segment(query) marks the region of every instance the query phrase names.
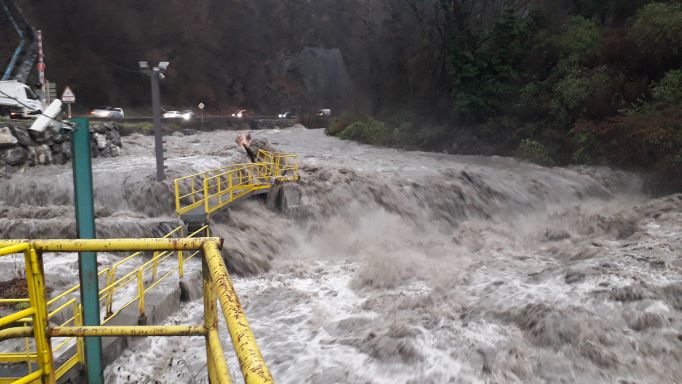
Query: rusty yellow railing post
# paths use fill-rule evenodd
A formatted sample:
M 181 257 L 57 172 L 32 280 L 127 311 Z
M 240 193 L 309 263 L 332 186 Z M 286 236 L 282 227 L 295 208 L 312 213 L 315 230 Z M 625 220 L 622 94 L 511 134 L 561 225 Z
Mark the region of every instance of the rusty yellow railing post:
M 156 280 L 157 271 L 159 262 L 160 256 L 163 256 L 165 252 L 155 252 L 153 253 L 152 264 L 152 276 L 151 280 L 152 282 Z
M 106 305 L 106 318 L 110 317 L 113 313 L 113 299 L 114 287 L 113 285 L 115 281 L 115 272 L 116 268 L 114 265 L 107 273 L 106 282 L 106 286 L 108 287 L 105 299 Z
M 184 266 L 183 253 L 182 249 L 177 251 L 178 257 L 178 268 L 179 278 L 182 279 L 184 278 Z M 180 235 L 181 237 L 185 237 L 185 230 L 183 226 L 180 231 Z
M 211 277 L 210 270 L 205 259 L 206 258 L 202 258 L 202 273 L 204 305 L 204 326 L 206 330 L 205 340 L 207 357 L 207 366 L 209 379 L 209 383 L 214 384 L 218 383 L 223 384 L 231 384 L 231 378 L 224 355 L 218 334 L 218 323 L 216 303 L 215 290 Z
M 215 299 L 213 290 L 213 286 L 210 280 L 210 276 L 206 264 L 205 260 L 202 260 L 203 299 L 204 309 L 204 325 L 207 330 L 217 326 L 217 320 L 215 316 Z M 207 333 L 205 337 L 207 366 L 209 381 L 212 384 L 217 382 L 217 376 L 215 370 L 215 362 L 214 364 L 211 344 Z
M 217 178 L 217 188 L 218 200 L 218 204 L 220 204 L 222 203 L 222 199 L 221 190 L 222 192 L 221 185 L 221 181 L 222 177 L 219 175 Z
M 138 293 L 138 309 L 139 313 L 138 324 L 142 325 L 146 324 L 145 307 L 145 294 L 143 276 L 143 272 L 141 268 L 139 268 L 136 273 L 137 277 Z
M 231 171 L 228 175 L 228 182 L 229 196 L 229 200 L 232 201 L 233 197 L 233 191 L 234 193 L 233 186 L 232 174 Z
M 46 300 L 46 294 L 43 276 L 42 263 L 42 259 L 31 244 L 29 248 L 25 253 L 26 276 L 31 306 L 35 309 L 33 316 L 33 331 L 37 354 L 38 366 L 42 373 L 41 378 L 41 383 L 55 383 L 55 378 L 52 363 L 52 351 L 50 342 L 47 336 L 48 316 Z
M 25 340 L 25 350 L 27 357 L 30 353 L 30 346 L 29 337 L 26 337 Z M 32 364 L 31 359 L 27 359 L 28 371 L 29 372 L 33 371 L 32 370 Z M 25 321 L 24 326 L 26 326 L 29 324 L 26 322 Z
M 76 351 L 78 357 L 78 361 L 82 364 L 84 364 L 85 360 L 84 342 L 83 338 L 76 338 L 76 347 L 77 345 Z M 81 309 L 80 305 L 74 302 L 74 325 L 78 327 L 83 326 L 81 315 Z
M 177 213 L 180 209 L 180 194 L 179 181 L 176 179 L 174 181 L 175 199 L 176 211 Z
M 191 179 L 191 189 L 192 203 L 194 203 L 196 202 L 195 195 L 196 191 L 195 190 L 195 179 L 193 176 Z
M 223 259 L 216 242 L 207 241 L 202 246 L 206 262 L 211 275 L 212 282 L 215 286 L 222 310 L 233 345 L 239 361 L 241 370 L 246 384 L 268 384 L 274 381 L 259 349 L 254 335 L 251 330 L 226 269 Z
M 204 196 L 203 194 L 205 213 L 208 215 L 210 213 L 209 208 L 209 192 L 208 179 L 204 179 L 203 182 L 203 188 Z

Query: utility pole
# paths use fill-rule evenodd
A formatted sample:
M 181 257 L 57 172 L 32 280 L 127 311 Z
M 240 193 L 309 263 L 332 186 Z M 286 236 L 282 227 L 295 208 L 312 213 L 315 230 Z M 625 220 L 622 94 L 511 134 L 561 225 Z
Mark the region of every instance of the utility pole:
M 154 127 L 155 143 L 156 168 L 157 168 L 156 176 L 157 182 L 163 181 L 165 179 L 165 175 L 163 153 L 163 146 L 161 124 L 161 109 L 159 80 L 165 78 L 164 72 L 167 68 L 170 62 L 160 62 L 158 66 L 150 68 L 147 61 L 140 61 L 139 66 L 142 72 L 149 75 L 151 79 L 152 106 Z
M 151 74 L 151 82 L 152 100 L 153 118 L 154 126 L 155 144 L 156 166 L 157 170 L 156 175 L 157 182 L 163 181 L 165 177 L 163 154 L 163 145 L 161 127 L 160 95 L 159 79 L 160 71 L 158 67 L 153 67 Z
M 37 46 L 38 50 L 38 62 L 37 66 L 39 77 L 39 81 L 41 85 L 40 96 L 42 103 L 47 105 L 47 87 L 45 77 L 45 68 L 43 48 L 42 31 L 38 30 L 36 33 Z

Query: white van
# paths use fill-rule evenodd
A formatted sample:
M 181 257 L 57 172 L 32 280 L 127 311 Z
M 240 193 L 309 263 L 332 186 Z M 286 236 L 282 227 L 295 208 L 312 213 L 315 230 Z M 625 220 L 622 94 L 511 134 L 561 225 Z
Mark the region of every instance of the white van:
M 36 117 L 38 113 L 43 110 L 43 105 L 38 97 L 27 85 L 15 80 L 8 80 L 6 81 L 0 81 L 0 115 L 14 117 Z

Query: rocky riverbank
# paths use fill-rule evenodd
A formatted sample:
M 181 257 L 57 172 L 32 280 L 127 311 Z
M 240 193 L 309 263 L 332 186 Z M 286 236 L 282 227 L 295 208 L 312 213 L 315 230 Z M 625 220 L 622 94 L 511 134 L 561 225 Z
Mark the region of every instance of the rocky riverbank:
M 0 177 L 8 177 L 12 174 L 28 167 L 51 164 L 64 164 L 71 159 L 71 147 L 69 131 L 50 127 L 43 132 L 37 132 L 29 129 L 31 123 L 20 123 L 13 122 L 0 125 Z M 92 157 L 116 157 L 120 155 L 122 146 L 120 133 L 118 125 L 114 123 L 103 122 L 90 125 L 91 139 L 91 151 Z

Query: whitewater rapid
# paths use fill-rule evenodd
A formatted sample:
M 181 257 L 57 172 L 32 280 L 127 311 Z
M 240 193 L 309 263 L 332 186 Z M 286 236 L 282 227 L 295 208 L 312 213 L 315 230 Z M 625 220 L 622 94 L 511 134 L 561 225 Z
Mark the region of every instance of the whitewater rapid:
M 302 205 L 288 212 L 272 212 L 258 199 L 249 200 L 214 218 L 213 232 L 225 239 L 224 252 L 236 289 L 269 368 L 278 383 L 673 383 L 682 381 L 681 297 L 682 195 L 653 198 L 642 193 L 642 181 L 633 174 L 602 168 L 546 168 L 506 158 L 465 156 L 375 148 L 325 136 L 322 131 L 299 128 L 258 131 L 254 139 L 282 151 L 300 154 Z M 136 135 L 125 137 L 122 158 L 94 160 L 96 200 L 101 212 L 101 229 L 108 234 L 136 236 L 156 229 L 159 222 L 173 220 L 169 186 L 153 184 L 152 137 Z M 107 383 L 150 382 L 207 382 L 203 338 L 143 338 L 105 370 Z M 172 177 L 247 159 L 234 145 L 235 132 L 221 131 L 187 136 L 166 136 L 167 164 Z M 47 175 L 71 176 L 67 167 L 52 166 L 14 176 L 15 186 L 0 186 L 7 216 L 28 215 L 18 202 L 27 200 L 58 217 L 68 217 L 69 185 L 48 189 Z M 202 301 L 193 301 L 167 319 L 167 324 L 201 324 Z M 69 224 L 45 224 L 41 218 L 25 217 L 15 224 L 34 231 L 66 232 Z M 221 324 L 223 343 L 235 383 L 242 380 L 225 327 Z M 24 198 L 17 191 L 30 180 L 34 192 Z

